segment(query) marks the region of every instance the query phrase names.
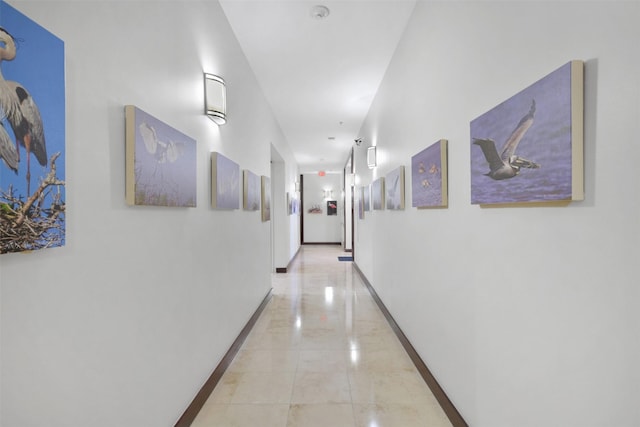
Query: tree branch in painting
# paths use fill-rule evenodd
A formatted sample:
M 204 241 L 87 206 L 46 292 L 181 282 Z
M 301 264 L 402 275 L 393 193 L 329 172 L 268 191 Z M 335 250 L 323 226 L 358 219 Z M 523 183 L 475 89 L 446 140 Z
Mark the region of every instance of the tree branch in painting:
M 12 185 L 8 190 L 0 192 L 0 253 L 19 252 L 61 246 L 65 237 L 64 229 L 65 225 L 64 216 L 66 207 L 65 202 L 62 198 L 65 182 L 56 177 L 56 160 L 61 154 L 57 153 L 51 157 L 49 172 L 39 185 L 35 192 L 25 200 L 16 195 Z

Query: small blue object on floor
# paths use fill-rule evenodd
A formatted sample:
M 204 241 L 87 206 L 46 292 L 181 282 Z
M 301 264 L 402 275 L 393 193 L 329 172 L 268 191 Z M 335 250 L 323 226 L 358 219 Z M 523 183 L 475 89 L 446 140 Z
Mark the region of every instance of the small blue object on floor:
M 353 261 L 353 257 L 351 256 L 338 256 L 338 260 L 341 261 Z

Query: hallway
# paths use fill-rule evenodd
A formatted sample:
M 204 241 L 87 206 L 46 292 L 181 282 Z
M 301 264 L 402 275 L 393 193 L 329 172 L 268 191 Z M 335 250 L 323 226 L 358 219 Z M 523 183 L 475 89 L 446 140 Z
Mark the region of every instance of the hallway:
M 301 248 L 288 273 L 272 275 L 273 295 L 239 352 L 193 423 L 193 427 L 437 427 L 451 425 L 350 262 L 339 262 L 338 256 L 345 255 L 339 246 L 305 246 Z

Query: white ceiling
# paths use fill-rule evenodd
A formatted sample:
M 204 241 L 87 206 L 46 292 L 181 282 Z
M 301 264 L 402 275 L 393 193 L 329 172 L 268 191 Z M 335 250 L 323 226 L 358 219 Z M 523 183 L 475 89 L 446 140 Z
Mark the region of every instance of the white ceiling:
M 221 0 L 220 3 L 295 156 L 301 173 L 342 170 L 369 108 L 415 5 L 415 0 L 344 0 L 340 1 L 302 0 Z M 329 16 L 323 19 L 313 18 L 311 10 L 315 5 L 325 5 L 330 11 Z

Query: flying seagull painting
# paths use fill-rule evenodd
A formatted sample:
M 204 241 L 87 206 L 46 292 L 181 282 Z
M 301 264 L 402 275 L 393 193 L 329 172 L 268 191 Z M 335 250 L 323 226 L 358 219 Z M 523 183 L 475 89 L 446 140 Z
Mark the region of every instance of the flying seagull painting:
M 472 204 L 502 204 L 583 200 L 583 62 L 571 61 L 475 119 L 470 123 L 471 197 Z

